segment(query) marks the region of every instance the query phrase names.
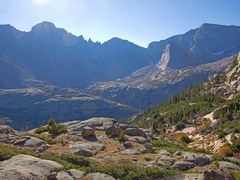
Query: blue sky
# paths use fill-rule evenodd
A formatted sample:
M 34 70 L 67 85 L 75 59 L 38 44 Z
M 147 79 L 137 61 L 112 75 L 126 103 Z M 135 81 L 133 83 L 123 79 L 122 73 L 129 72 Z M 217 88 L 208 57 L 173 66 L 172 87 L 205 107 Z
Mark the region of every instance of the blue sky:
M 173 35 L 180 34 L 197 27 L 204 23 L 211 23 L 229 25 L 240 25 L 240 0 L 0 0 L 0 24 L 10 24 L 19 29 L 25 31 L 30 31 L 32 26 L 43 21 L 48 21 L 52 22 L 57 26 L 65 29 L 75 35 L 83 35 L 86 39 L 90 38 L 95 41 L 105 42 L 113 37 L 117 37 L 128 40 L 146 48 L 151 41 L 158 41 L 169 37 Z

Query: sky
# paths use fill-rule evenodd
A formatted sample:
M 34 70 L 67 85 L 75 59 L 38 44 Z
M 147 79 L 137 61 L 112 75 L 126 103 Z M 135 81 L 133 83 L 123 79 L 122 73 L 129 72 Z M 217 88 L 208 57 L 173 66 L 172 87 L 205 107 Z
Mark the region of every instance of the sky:
M 162 40 L 177 34 L 181 34 L 186 32 L 191 29 L 195 29 L 205 23 L 210 23 L 228 25 L 236 25 L 240 26 L 240 0 L 0 0 L 0 24 L 10 24 L 16 28 L 23 31 L 30 31 L 32 26 L 43 21 L 53 22 L 56 27 L 60 27 L 77 36 L 83 35 L 86 40 L 90 38 L 94 41 L 104 42 L 114 37 L 118 37 L 122 39 L 126 39 L 140 46 L 147 47 L 150 42 Z

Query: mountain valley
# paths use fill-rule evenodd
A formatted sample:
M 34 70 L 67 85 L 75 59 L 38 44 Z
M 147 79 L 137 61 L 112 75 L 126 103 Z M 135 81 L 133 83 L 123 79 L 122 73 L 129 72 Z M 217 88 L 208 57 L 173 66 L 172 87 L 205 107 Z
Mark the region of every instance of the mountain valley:
M 189 87 L 193 84 L 205 81 L 210 76 L 225 69 L 235 58 L 240 48 L 240 35 L 239 27 L 208 24 L 204 24 L 199 28 L 191 30 L 184 34 L 171 37 L 165 40 L 150 43 L 148 48 L 142 48 L 126 40 L 114 38 L 102 44 L 97 42 L 87 41 L 81 36 L 75 36 L 49 22 L 43 22 L 34 26 L 30 32 L 22 32 L 9 25 L 0 25 L 0 36 L 3 37 L 0 44 L 0 89 L 0 117 L 15 128 L 22 129 L 30 129 L 45 123 L 51 116 L 61 121 L 84 119 L 97 116 L 110 117 L 122 119 L 138 111 L 151 107 L 167 100 L 173 95 Z

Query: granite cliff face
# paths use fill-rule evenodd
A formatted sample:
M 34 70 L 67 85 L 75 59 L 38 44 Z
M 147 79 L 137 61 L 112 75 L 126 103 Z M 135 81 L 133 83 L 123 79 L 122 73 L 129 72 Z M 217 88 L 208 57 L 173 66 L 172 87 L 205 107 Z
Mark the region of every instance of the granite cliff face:
M 238 53 L 240 46 L 240 32 L 238 26 L 228 26 L 209 24 L 203 24 L 202 26 L 196 29 L 188 31 L 187 33 L 181 35 L 177 35 L 161 41 L 157 42 L 153 42 L 149 44 L 148 49 L 154 57 L 154 62 L 158 63 L 161 58 L 164 53 L 171 51 L 169 55 L 168 67 L 173 68 L 180 68 L 188 66 L 196 66 L 201 64 L 213 62 L 219 59 L 221 59 Z M 160 63 L 166 63 L 160 61 Z

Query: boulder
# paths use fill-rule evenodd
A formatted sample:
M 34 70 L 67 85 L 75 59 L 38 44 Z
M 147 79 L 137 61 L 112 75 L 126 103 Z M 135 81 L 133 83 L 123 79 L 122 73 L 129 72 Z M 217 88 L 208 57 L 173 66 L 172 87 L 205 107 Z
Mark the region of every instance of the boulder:
M 1 134 L 0 132 L 0 141 L 1 143 L 12 144 L 19 138 L 19 136 L 14 134 Z
M 173 158 L 171 157 L 172 155 L 171 153 L 165 150 L 161 150 L 158 154 L 157 157 L 157 161 L 159 166 L 171 167 L 170 166 L 175 162 Z
M 161 179 L 162 180 L 203 180 L 203 174 L 178 174 L 180 175 L 168 176 Z
M 112 126 L 113 127 L 108 127 L 105 132 L 106 132 L 106 135 L 111 138 L 114 137 L 120 136 L 119 135 L 122 130 L 122 129 L 118 127 Z
M 131 136 L 133 137 L 129 137 L 128 140 L 136 143 L 143 144 L 149 141 L 147 140 L 149 139 L 144 138 L 146 137 L 138 136 Z
M 162 156 L 167 156 L 171 157 L 173 155 L 171 153 L 165 150 L 162 150 L 158 153 L 157 158 L 160 158 Z
M 63 123 L 67 126 L 68 130 L 68 132 L 76 131 L 80 131 L 84 128 L 82 127 L 88 126 L 92 127 L 94 129 L 107 129 L 108 127 L 112 127 L 117 121 L 114 119 L 110 118 L 96 117 L 97 118 L 92 118 L 87 120 L 81 121 L 75 121 Z
M 143 130 L 142 130 L 138 128 L 128 128 L 124 130 L 124 134 L 125 134 L 129 136 L 140 136 L 145 137 L 146 136 Z
M 119 129 L 120 127 L 123 131 L 124 130 L 131 127 L 130 125 L 126 124 L 119 124 Z
M 86 178 L 86 179 L 93 180 L 114 180 L 116 179 L 111 176 L 101 173 L 91 173 L 87 175 Z
M 47 160 L 43 160 L 29 155 L 17 155 L 6 161 L 1 162 L 0 167 L 0 179 L 20 179 L 37 179 L 42 180 L 56 178 L 56 172 L 58 172 L 64 167 L 59 164 L 55 162 Z
M 121 151 L 120 150 L 120 154 L 125 155 L 129 155 L 142 154 L 142 153 L 141 149 L 125 149 Z
M 142 149 L 146 149 L 146 153 L 156 153 L 155 150 L 155 148 L 151 145 L 153 144 L 150 144 L 146 143 L 145 145 L 144 143 L 144 148 Z
M 94 129 L 88 126 L 84 126 L 86 127 L 83 127 L 82 131 L 82 135 L 83 137 L 87 137 L 93 135 L 94 135 L 95 131 Z
M 185 171 L 190 169 L 196 166 L 195 165 L 195 164 L 190 162 L 180 161 L 176 161 L 171 167 L 174 169 L 182 171 Z
M 205 155 L 203 154 L 198 154 L 186 152 L 183 152 L 182 155 L 185 159 L 186 160 L 200 166 L 202 166 L 210 164 L 212 159 L 211 159 Z
M 16 131 L 12 128 L 10 126 L 4 125 L 0 125 L 0 134 L 14 134 Z
M 222 168 L 234 170 L 240 171 L 240 167 L 235 164 L 231 163 L 232 162 L 223 161 L 219 161 L 219 167 Z
M 132 142 L 126 141 L 123 143 L 123 146 L 126 148 L 130 148 L 134 146 L 130 143 Z
M 76 142 L 71 144 L 70 143 L 69 147 L 72 153 L 81 155 L 87 157 L 91 157 L 95 155 L 99 152 L 105 149 L 105 146 L 103 144 L 92 142 Z
M 57 175 L 56 179 L 59 180 L 77 180 L 82 179 L 83 175 L 84 177 L 85 172 L 84 171 L 74 170 L 76 169 L 71 169 L 69 170 L 61 171 L 57 173 Z
M 41 139 L 29 136 L 24 136 L 20 138 L 16 140 L 15 140 L 13 144 L 19 146 L 24 147 L 28 147 L 37 152 L 40 153 L 48 149 L 48 147 L 42 139 L 41 141 Z
M 24 144 L 24 146 L 31 147 L 37 147 L 43 145 L 41 144 L 45 144 L 46 143 L 42 140 L 34 137 L 30 137 L 27 139 L 26 140 Z
M 236 178 L 228 172 L 220 170 L 213 170 L 211 171 L 205 171 L 203 176 L 203 180 L 216 180 L 214 179 L 221 180 L 236 180 Z

